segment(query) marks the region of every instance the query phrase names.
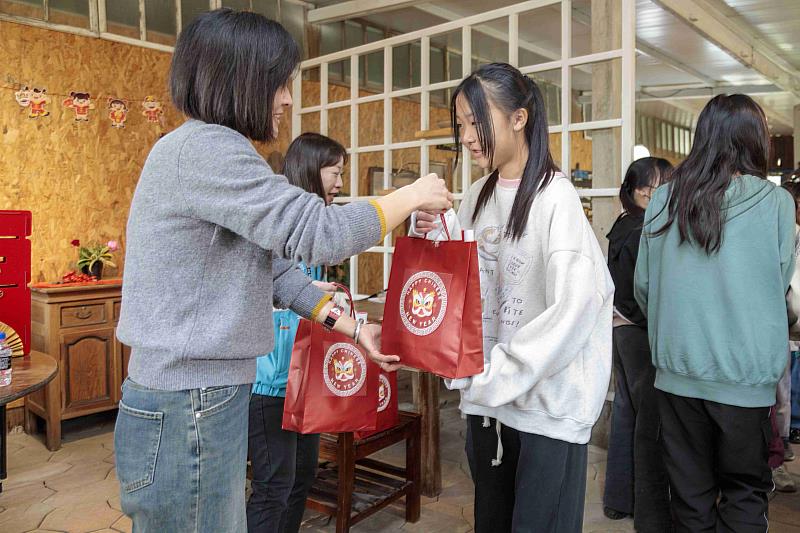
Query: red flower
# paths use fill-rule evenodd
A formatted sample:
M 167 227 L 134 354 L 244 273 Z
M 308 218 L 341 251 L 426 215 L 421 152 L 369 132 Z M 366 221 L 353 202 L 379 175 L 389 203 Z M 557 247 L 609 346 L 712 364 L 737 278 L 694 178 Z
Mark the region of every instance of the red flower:
M 80 241 L 77 239 L 75 239 L 71 241 L 71 245 L 75 247 L 79 247 L 80 245 Z

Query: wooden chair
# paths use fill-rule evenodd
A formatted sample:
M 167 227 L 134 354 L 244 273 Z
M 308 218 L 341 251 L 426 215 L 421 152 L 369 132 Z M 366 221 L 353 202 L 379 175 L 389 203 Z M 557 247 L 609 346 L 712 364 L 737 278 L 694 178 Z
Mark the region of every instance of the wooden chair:
M 320 466 L 316 480 L 310 491 L 306 505 L 310 509 L 336 517 L 336 533 L 347 533 L 352 526 L 401 498 L 406 497 L 406 520 L 413 523 L 418 521 L 420 514 L 420 418 L 418 414 L 400 411 L 400 425 L 361 440 L 356 440 L 353 433 L 322 434 L 320 444 Z M 402 440 L 406 441 L 406 465 L 402 468 L 367 457 Z

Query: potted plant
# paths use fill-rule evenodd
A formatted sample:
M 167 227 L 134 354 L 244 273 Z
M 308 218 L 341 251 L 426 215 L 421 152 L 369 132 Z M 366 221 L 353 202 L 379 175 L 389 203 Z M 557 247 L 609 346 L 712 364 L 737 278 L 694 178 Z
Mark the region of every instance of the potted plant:
M 81 246 L 80 241 L 76 239 L 70 243 L 79 249 L 79 258 L 76 266 L 84 273 L 93 276 L 99 281 L 102 277 L 102 270 L 105 265 L 116 267 L 115 263 L 112 260 L 112 253 L 118 249 L 118 245 L 116 241 L 109 241 L 105 244 L 93 244 L 86 246 Z

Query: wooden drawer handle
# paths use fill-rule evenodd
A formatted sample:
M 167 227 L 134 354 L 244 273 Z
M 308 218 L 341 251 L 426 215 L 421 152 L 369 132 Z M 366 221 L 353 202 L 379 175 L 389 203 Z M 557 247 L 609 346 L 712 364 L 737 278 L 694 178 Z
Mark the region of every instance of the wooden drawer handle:
M 87 307 L 84 307 L 79 310 L 76 311 L 74 316 L 79 319 L 84 320 L 89 318 L 93 315 L 91 310 L 86 308 Z

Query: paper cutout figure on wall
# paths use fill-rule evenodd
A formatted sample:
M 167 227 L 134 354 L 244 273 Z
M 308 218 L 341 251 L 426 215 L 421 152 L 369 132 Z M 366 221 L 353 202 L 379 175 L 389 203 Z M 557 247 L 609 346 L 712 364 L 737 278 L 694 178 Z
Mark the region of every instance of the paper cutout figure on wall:
M 72 91 L 68 98 L 63 101 L 63 106 L 74 109 L 76 122 L 89 122 L 89 110 L 95 109 L 95 105 L 91 98 L 89 93 L 77 92 Z
M 46 89 L 42 88 L 24 86 L 14 93 L 17 103 L 22 107 L 28 109 L 28 118 L 36 118 L 48 116 L 51 113 L 46 109 L 46 105 L 50 103 L 50 98 L 46 93 Z
M 149 123 L 161 123 L 161 117 L 164 113 L 161 102 L 157 101 L 154 96 L 147 96 L 142 103 L 143 110 L 142 115 L 146 117 Z
M 114 98 L 108 98 L 109 118 L 112 123 L 112 127 L 117 128 L 124 128 L 128 110 L 128 104 L 125 100 Z

